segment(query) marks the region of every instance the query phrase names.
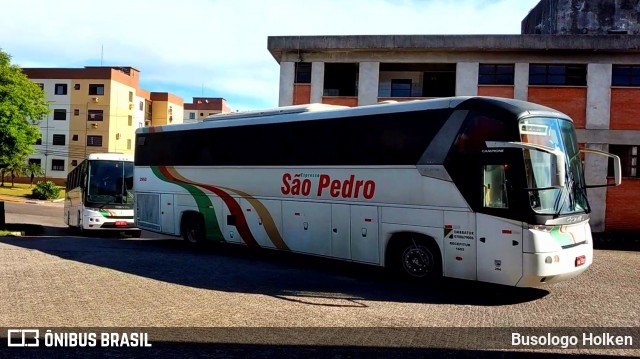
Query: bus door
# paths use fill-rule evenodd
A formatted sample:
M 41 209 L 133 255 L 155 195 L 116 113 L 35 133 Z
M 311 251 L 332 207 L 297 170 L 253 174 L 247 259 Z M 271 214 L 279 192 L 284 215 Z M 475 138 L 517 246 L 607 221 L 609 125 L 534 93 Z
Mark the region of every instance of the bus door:
M 161 196 L 161 231 L 165 233 L 172 234 L 175 232 L 174 203 L 174 198 L 173 194 L 166 194 L 162 193 Z
M 516 189 L 519 184 L 517 178 L 518 171 L 523 171 L 522 149 L 504 148 L 483 150 L 478 171 L 480 175 L 481 182 L 478 187 L 478 195 L 481 199 L 481 204 L 476 217 L 477 255 L 477 280 L 507 285 L 515 285 L 522 276 L 523 246 L 522 222 L 505 218 L 510 211 L 518 211 Z

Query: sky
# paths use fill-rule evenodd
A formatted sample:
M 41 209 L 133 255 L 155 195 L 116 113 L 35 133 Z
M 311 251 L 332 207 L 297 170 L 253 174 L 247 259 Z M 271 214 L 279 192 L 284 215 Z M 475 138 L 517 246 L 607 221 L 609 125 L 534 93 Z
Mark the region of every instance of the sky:
M 329 35 L 400 35 L 475 34 L 520 34 L 520 22 L 540 0 L 325 0 L 321 1 L 299 0 L 110 0 L 101 2 L 90 0 L 3 0 L 3 17 L 0 23 L 0 48 L 11 55 L 13 63 L 23 67 L 131 66 L 140 70 L 140 86 L 147 91 L 172 92 L 190 103 L 193 97 L 224 97 L 234 112 L 278 107 L 279 66 L 267 49 L 268 36 Z

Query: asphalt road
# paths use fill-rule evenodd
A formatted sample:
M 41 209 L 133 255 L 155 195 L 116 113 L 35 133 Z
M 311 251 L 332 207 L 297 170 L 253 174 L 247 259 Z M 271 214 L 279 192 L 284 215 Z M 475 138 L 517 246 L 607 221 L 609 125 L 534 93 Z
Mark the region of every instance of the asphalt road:
M 454 354 L 460 356 L 501 356 L 505 353 L 482 344 L 495 332 L 478 329 L 468 333 L 461 329 L 435 333 L 449 341 L 435 343 L 436 349 L 421 341 L 420 328 L 455 327 L 494 328 L 543 327 L 552 332 L 562 327 L 640 327 L 640 252 L 619 250 L 596 250 L 594 263 L 588 271 L 573 280 L 537 289 L 516 289 L 473 282 L 446 280 L 431 287 L 394 280 L 377 268 L 306 256 L 268 251 L 256 251 L 234 246 L 217 246 L 201 250 L 186 248 L 181 241 L 147 233 L 140 239 L 113 237 L 81 237 L 63 226 L 61 205 L 6 203 L 7 223 L 37 223 L 45 226 L 45 233 L 36 237 L 0 238 L 0 326 L 13 328 L 104 327 L 141 327 L 194 328 L 233 327 L 235 331 L 194 334 L 191 329 L 155 332 L 156 349 L 165 348 L 167 353 L 200 353 L 206 343 L 216 342 L 216 347 L 205 349 L 221 356 L 297 356 L 370 357 L 442 355 Z M 554 349 L 554 353 L 590 355 L 640 355 L 640 350 L 588 349 L 573 351 Z M 473 343 L 464 346 L 462 336 Z M 325 328 L 318 332 L 308 332 L 314 328 Z

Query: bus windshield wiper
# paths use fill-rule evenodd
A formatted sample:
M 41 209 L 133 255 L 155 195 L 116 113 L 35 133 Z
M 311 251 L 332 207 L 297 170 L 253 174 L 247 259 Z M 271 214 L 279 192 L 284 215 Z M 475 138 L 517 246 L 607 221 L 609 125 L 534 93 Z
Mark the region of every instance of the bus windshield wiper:
M 99 207 L 100 209 L 104 208 L 104 206 L 114 203 L 118 198 L 118 196 L 116 195 L 108 195 L 114 198 L 104 203 Z

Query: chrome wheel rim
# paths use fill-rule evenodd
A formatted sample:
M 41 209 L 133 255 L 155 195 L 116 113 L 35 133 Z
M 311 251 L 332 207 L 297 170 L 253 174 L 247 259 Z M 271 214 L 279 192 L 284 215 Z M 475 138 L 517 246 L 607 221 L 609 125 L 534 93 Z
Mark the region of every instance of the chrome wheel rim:
M 402 263 L 405 271 L 412 276 L 417 277 L 425 277 L 432 271 L 434 264 L 433 254 L 427 248 L 418 245 L 419 246 L 412 246 L 404 250 L 402 257 Z

